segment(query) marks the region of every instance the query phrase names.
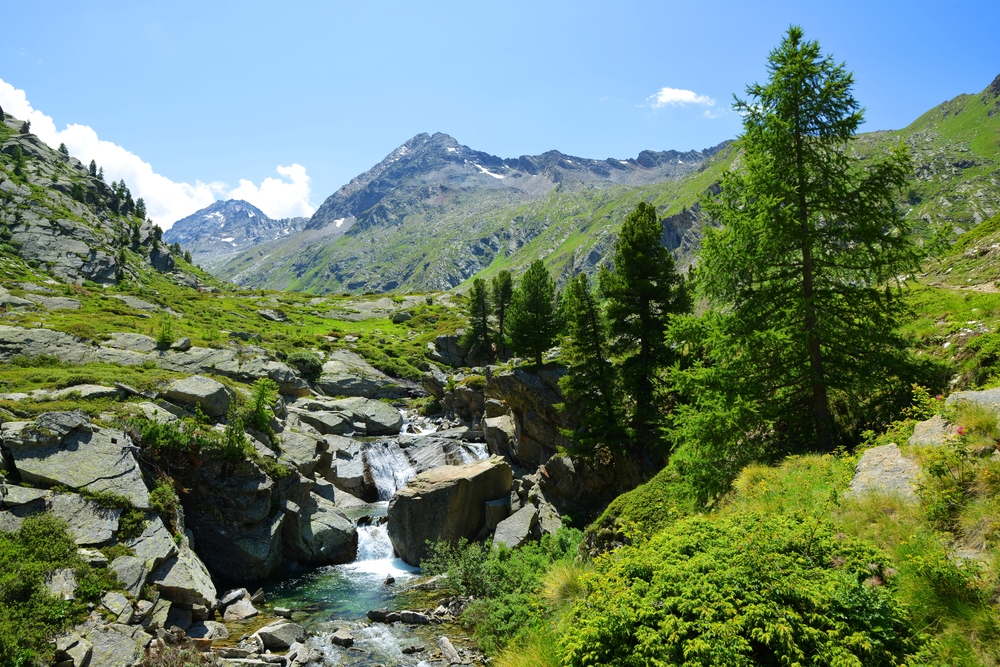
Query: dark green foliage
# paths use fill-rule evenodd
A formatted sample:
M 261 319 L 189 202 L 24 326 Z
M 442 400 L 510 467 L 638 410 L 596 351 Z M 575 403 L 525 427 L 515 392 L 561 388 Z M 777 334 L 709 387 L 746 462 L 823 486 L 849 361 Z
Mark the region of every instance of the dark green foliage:
M 69 152 L 67 147 L 64 143 L 60 143 L 58 148 L 58 152 L 65 157 L 69 158 Z
M 621 450 L 627 438 L 623 423 L 619 381 L 616 370 L 608 357 L 607 325 L 596 297 L 585 274 L 580 274 L 569 283 L 562 298 L 566 332 L 562 353 L 568 372 L 559 382 L 566 400 L 566 405 L 578 415 L 579 429 L 565 433 L 584 454 L 593 455 L 601 449 Z
M 91 160 L 88 168 L 90 176 L 97 177 L 97 165 L 95 160 Z
M 183 256 L 184 261 L 188 263 L 189 264 L 191 264 L 193 260 L 191 254 L 189 250 L 185 250 Z
M 18 354 L 11 357 L 8 363 L 11 365 L 26 368 L 34 368 L 57 367 L 62 366 L 62 363 L 58 357 L 51 355 L 39 355 L 31 356 Z
M 20 178 L 23 178 L 26 165 L 26 160 L 20 145 L 16 144 L 12 147 L 10 155 L 12 162 L 13 171 L 14 175 Z
M 513 291 L 507 317 L 508 337 L 510 346 L 516 354 L 533 356 L 539 369 L 542 362 L 542 353 L 553 345 L 557 330 L 557 324 L 555 316 L 555 285 L 542 260 L 535 260 L 521 278 L 517 286 Z
M 29 134 L 30 130 L 31 124 L 29 120 L 25 120 L 20 130 L 21 135 L 22 134 Z
M 493 310 L 497 325 L 497 344 L 501 347 L 506 339 L 506 328 L 507 312 L 510 306 L 513 292 L 513 277 L 509 270 L 502 270 L 491 280 L 491 294 Z
M 467 310 L 469 325 L 462 339 L 462 344 L 470 349 L 470 353 L 489 359 L 493 358 L 492 343 L 492 333 L 489 320 L 491 313 L 490 295 L 486 281 L 480 278 L 476 278 L 468 293 Z
M 0 254 L 16 255 L 20 245 L 19 243 L 13 240 L 13 234 L 5 223 L 0 224 Z
M 274 416 L 272 410 L 274 404 L 278 397 L 278 386 L 274 381 L 268 378 L 260 378 L 254 382 L 251 391 L 251 396 L 244 413 L 244 420 L 247 425 L 269 436 L 273 436 L 273 429 L 271 423 Z
M 70 196 L 76 201 L 83 203 L 86 201 L 86 191 L 83 185 L 78 182 L 74 182 L 71 186 Z
M 79 622 L 87 615 L 87 604 L 98 601 L 101 592 L 118 586 L 107 570 L 96 570 L 80 561 L 75 544 L 66 532 L 66 524 L 48 513 L 26 517 L 22 528 L 16 533 L 0 533 L 0 664 L 13 667 L 25 667 L 49 664 L 52 654 L 51 637 Z M 61 568 L 74 568 L 79 582 L 75 601 L 64 601 L 51 596 L 44 584 L 46 574 Z
M 681 276 L 676 273 L 672 255 L 662 244 L 662 227 L 657 218 L 655 207 L 641 201 L 624 221 L 612 257 L 613 269 L 603 268 L 599 275 L 600 292 L 607 301 L 606 312 L 610 330 L 611 352 L 620 361 L 622 384 L 630 400 L 630 419 L 634 437 L 644 446 L 652 445 L 660 415 L 661 401 L 653 400 L 659 391 L 658 374 L 673 362 L 673 354 L 665 336 L 668 325 L 676 314 L 688 312 L 691 307 L 691 300 Z
M 174 524 L 177 510 L 179 506 L 179 499 L 173 486 L 169 480 L 162 478 L 157 480 L 155 485 L 149 494 L 150 506 L 161 518 L 168 527 L 176 534 L 177 528 Z
M 919 640 L 909 624 L 905 608 L 896 597 L 886 556 L 866 542 L 840 534 L 830 523 L 810 518 L 745 513 L 716 519 L 687 517 L 639 547 L 627 547 L 598 559 L 596 572 L 584 579 L 589 592 L 586 603 L 577 604 L 567 632 L 562 638 L 566 666 L 667 664 L 713 667 L 748 667 L 752 665 L 855 666 L 877 667 L 907 664 L 905 657 L 919 650 Z
M 144 220 L 146 216 L 146 207 L 143 198 L 139 197 L 135 202 L 134 214 L 141 220 Z
M 835 427 L 831 413 L 831 390 L 852 396 L 869 393 L 892 373 L 904 343 L 893 333 L 906 309 L 897 277 L 917 269 L 920 256 L 912 240 L 909 225 L 895 204 L 910 173 L 910 162 L 902 146 L 882 161 L 867 161 L 862 169 L 848 146 L 864 116 L 852 94 L 853 76 L 820 51 L 818 43 L 803 40 L 801 28 L 792 27 L 782 44 L 769 56 L 769 82 L 748 86 L 749 102 L 738 101 L 735 108 L 744 115 L 743 168 L 725 174 L 719 195 L 705 202 L 706 209 L 723 227 L 706 230 L 698 273 L 707 298 L 728 316 L 719 319 L 712 363 L 724 364 L 738 358 L 748 383 L 757 387 L 752 400 L 761 411 L 760 427 L 778 429 L 778 437 L 827 450 L 833 448 Z
M 317 381 L 322 372 L 322 361 L 314 353 L 303 351 L 296 351 L 289 354 L 286 359 L 286 363 L 293 366 L 301 373 L 303 377 L 311 382 Z
M 563 528 L 555 535 L 544 535 L 540 543 L 529 543 L 512 551 L 502 546 L 496 550 L 487 544 L 469 543 L 463 539 L 456 546 L 446 542 L 428 543 L 428 557 L 420 565 L 426 574 L 447 574 L 448 584 L 461 594 L 476 598 L 461 617 L 464 625 L 473 628 L 479 647 L 488 653 L 494 653 L 503 648 L 512 637 L 525 630 L 528 624 L 538 622 L 537 592 L 544 574 L 555 562 L 573 559 L 582 535 L 577 529 Z

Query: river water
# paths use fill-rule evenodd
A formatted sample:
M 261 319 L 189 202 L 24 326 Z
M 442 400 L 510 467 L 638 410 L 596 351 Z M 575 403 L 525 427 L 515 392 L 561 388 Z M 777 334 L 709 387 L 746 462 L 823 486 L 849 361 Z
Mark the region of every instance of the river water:
M 401 623 L 387 624 L 369 622 L 365 614 L 372 609 L 412 609 L 434 607 L 443 593 L 416 591 L 412 587 L 423 579 L 419 570 L 394 557 L 385 522 L 377 525 L 378 518 L 385 516 L 391 496 L 417 473 L 394 437 L 364 444 L 366 461 L 378 489 L 379 502 L 345 511 L 352 520 L 370 517 L 358 529 L 358 547 L 356 561 L 347 564 L 317 568 L 304 573 L 272 581 L 265 589 L 268 606 L 288 607 L 295 611 L 292 619 L 316 635 L 308 643 L 323 652 L 325 664 L 363 667 L 420 666 L 432 664 L 428 661 L 435 651 L 437 636 L 446 635 L 458 647 L 469 644 L 458 625 L 407 626 Z M 485 445 L 463 444 L 453 452 L 454 463 L 469 462 L 486 458 Z M 329 637 L 335 630 L 347 627 L 355 638 L 355 645 L 346 649 L 330 642 Z M 403 648 L 425 646 L 421 652 L 403 654 Z M 389 575 L 395 580 L 391 585 L 385 583 Z

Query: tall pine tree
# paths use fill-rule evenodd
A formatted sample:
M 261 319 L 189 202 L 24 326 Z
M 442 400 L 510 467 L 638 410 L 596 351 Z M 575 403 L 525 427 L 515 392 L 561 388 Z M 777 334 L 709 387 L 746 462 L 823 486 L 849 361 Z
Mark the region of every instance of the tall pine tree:
M 488 288 L 484 279 L 476 277 L 468 294 L 468 307 L 469 327 L 462 339 L 462 344 L 470 348 L 470 353 L 492 359 L 492 334 L 489 322 L 491 307 Z
M 597 298 L 586 275 L 582 273 L 573 279 L 564 291 L 562 300 L 566 332 L 561 354 L 567 365 L 567 373 L 559 383 L 565 397 L 566 405 L 576 412 L 579 423 L 577 430 L 562 433 L 577 445 L 582 453 L 591 456 L 602 448 L 612 451 L 621 451 L 627 439 L 622 415 L 619 384 L 617 373 L 608 356 L 607 324 Z
M 672 254 L 661 244 L 662 228 L 653 205 L 641 202 L 625 219 L 612 256 L 613 269 L 603 268 L 599 275 L 600 291 L 606 299 L 612 354 L 621 361 L 621 374 L 623 386 L 630 399 L 630 421 L 634 437 L 642 444 L 651 445 L 661 418 L 658 402 L 655 398 L 659 388 L 659 375 L 674 359 L 664 336 L 673 316 L 690 311 L 691 301 L 682 277 L 676 272 Z
M 497 325 L 497 335 L 498 347 L 502 347 L 506 338 L 506 326 L 507 312 L 509 308 L 513 291 L 513 279 L 509 270 L 502 270 L 491 281 L 492 302 Z
M 850 141 L 863 120 L 863 111 L 852 95 L 853 75 L 821 52 L 818 42 L 804 40 L 801 28 L 792 26 L 780 46 L 769 55 L 769 81 L 748 86 L 748 101 L 737 101 L 735 108 L 744 116 L 743 167 L 724 176 L 718 196 L 706 203 L 706 209 L 723 227 L 709 230 L 703 243 L 699 274 L 706 296 L 725 313 L 726 356 L 738 355 L 751 361 L 758 386 L 767 388 L 769 408 L 780 410 L 785 436 L 829 452 L 835 441 L 830 392 L 859 396 L 872 392 L 881 379 L 891 377 L 892 358 L 904 347 L 895 330 L 905 309 L 897 278 L 918 268 L 920 256 L 910 234 L 910 226 L 896 204 L 910 171 L 910 161 L 902 145 L 885 158 L 861 162 L 850 150 Z
M 521 278 L 513 292 L 507 318 L 509 344 L 516 354 L 529 355 L 535 357 L 536 367 L 540 369 L 542 362 L 542 353 L 553 345 L 557 330 L 557 324 L 555 314 L 555 285 L 542 260 L 535 260 Z

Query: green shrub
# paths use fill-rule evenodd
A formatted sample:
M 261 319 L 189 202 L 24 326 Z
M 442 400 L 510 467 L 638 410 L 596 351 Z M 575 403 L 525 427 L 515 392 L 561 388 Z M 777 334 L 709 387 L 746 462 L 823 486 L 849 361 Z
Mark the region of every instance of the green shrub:
M 107 570 L 93 569 L 78 558 L 76 545 L 66 532 L 66 523 L 47 513 L 26 517 L 20 531 L 13 533 L 0 532 L 0 664 L 13 667 L 26 667 L 51 663 L 53 649 L 50 638 L 81 621 L 88 613 L 87 604 L 96 602 L 102 592 L 119 586 Z M 75 601 L 65 601 L 51 596 L 44 582 L 47 574 L 59 568 L 75 568 L 78 581 Z
M 456 546 L 446 542 L 428 543 L 428 557 L 420 564 L 424 571 L 433 574 L 447 574 L 448 584 L 461 594 L 475 598 L 461 618 L 464 626 L 473 630 L 481 650 L 494 655 L 519 633 L 541 622 L 542 608 L 538 593 L 545 575 L 554 563 L 572 558 L 583 534 L 579 530 L 564 528 L 555 535 L 544 535 L 540 543 L 529 543 L 517 549 L 498 548 L 462 540 Z
M 301 373 L 303 377 L 311 382 L 317 381 L 322 372 L 322 361 L 314 353 L 303 351 L 295 351 L 287 356 L 286 361 L 289 365 L 293 366 Z
M 268 378 L 260 378 L 252 385 L 250 399 L 246 407 L 244 414 L 245 423 L 251 427 L 270 436 L 274 435 L 271 423 L 273 416 L 272 408 L 278 396 L 278 385 L 272 380 Z
M 169 313 L 164 313 L 160 318 L 159 326 L 155 338 L 157 345 L 161 348 L 167 348 L 177 339 L 174 332 L 173 319 Z
M 8 363 L 13 366 L 25 368 L 62 367 L 62 363 L 56 356 L 43 354 L 39 355 L 31 356 L 20 354 L 12 356 Z
M 486 384 L 486 380 L 485 376 L 479 375 L 469 375 L 459 382 L 460 385 L 464 386 L 477 391 L 484 391 Z
M 566 666 L 663 664 L 718 666 L 778 665 L 875 667 L 906 664 L 906 656 L 915 653 L 921 645 L 909 624 L 904 606 L 897 600 L 886 556 L 868 543 L 839 533 L 829 522 L 808 518 L 743 513 L 712 519 L 700 517 L 682 519 L 639 547 L 626 547 L 597 559 L 595 572 L 583 578 L 589 592 L 585 603 L 577 603 L 567 631 L 561 639 Z

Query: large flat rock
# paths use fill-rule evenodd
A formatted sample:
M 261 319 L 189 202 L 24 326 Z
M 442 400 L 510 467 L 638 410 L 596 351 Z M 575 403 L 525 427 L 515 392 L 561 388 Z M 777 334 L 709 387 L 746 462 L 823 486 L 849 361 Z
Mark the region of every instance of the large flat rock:
M 149 496 L 139 468 L 131 452 L 125 449 L 121 432 L 97 428 L 81 413 L 65 413 L 44 413 L 14 436 L 5 438 L 5 444 L 12 456 L 18 471 L 25 482 L 49 486 L 62 485 L 74 490 L 84 489 L 95 492 L 110 492 L 126 497 L 136 508 L 149 509 Z
M 485 523 L 486 503 L 509 492 L 513 479 L 513 473 L 509 465 L 500 457 L 492 457 L 486 460 L 459 466 L 443 466 L 420 474 L 395 494 L 388 507 L 388 533 L 398 556 L 411 565 L 419 565 L 426 553 L 426 541 L 446 540 L 455 544 L 461 538 L 474 539 Z
M 880 494 L 898 497 L 907 502 L 917 503 L 918 499 L 916 493 L 921 473 L 919 465 L 914 461 L 904 456 L 896 444 L 888 444 L 865 451 L 857 465 L 855 475 L 845 496 L 858 498 L 870 494 Z

